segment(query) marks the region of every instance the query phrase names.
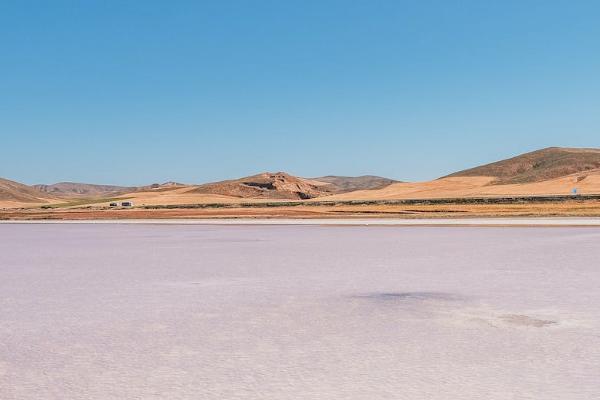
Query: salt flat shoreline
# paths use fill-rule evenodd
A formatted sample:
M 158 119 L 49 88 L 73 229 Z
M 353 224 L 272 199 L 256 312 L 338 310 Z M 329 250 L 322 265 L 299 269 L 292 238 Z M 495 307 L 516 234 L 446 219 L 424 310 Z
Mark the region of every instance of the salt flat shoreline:
M 600 218 L 582 217 L 558 217 L 554 218 L 474 218 L 418 219 L 400 219 L 396 218 L 382 219 L 289 219 L 271 219 L 267 218 L 255 219 L 142 219 L 84 220 L 1 220 L 0 224 L 142 224 L 165 225 L 302 225 L 347 226 L 453 226 L 461 227 L 476 226 L 497 226 L 526 227 L 530 226 L 545 227 L 563 226 L 584 227 L 600 227 Z

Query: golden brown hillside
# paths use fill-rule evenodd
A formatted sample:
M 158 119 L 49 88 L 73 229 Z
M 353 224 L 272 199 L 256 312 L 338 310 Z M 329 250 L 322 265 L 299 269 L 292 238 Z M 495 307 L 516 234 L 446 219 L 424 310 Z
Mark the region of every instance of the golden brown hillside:
M 512 158 L 491 163 L 451 174 L 445 177 L 464 177 L 485 176 L 497 178 L 493 184 L 513 184 L 537 182 L 544 181 L 579 173 L 584 177 L 586 173 L 600 168 L 600 149 L 582 148 L 566 148 L 552 147 L 520 155 Z
M 55 199 L 55 197 L 41 192 L 32 187 L 16 182 L 0 178 L 0 202 L 4 205 L 8 205 L 24 203 L 24 204 L 33 203 L 45 203 L 51 200 Z

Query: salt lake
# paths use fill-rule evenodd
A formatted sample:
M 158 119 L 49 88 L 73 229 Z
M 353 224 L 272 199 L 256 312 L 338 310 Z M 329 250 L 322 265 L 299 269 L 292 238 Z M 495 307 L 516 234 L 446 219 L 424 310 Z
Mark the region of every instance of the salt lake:
M 0 224 L 0 398 L 4 400 L 41 399 L 522 399 L 595 399 L 600 389 L 600 227 L 531 227 L 235 225 L 82 224 Z

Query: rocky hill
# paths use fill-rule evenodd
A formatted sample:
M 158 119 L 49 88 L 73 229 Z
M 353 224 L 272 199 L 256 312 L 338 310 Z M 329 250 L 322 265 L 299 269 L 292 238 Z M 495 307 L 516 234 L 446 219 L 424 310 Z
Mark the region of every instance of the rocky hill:
M 322 196 L 331 192 L 326 185 L 320 184 L 307 179 L 296 177 L 283 172 L 270 173 L 270 172 L 263 173 L 239 179 L 218 182 L 201 185 L 191 191 L 187 192 L 188 194 L 193 193 L 212 194 L 244 198 L 271 199 L 307 199 Z

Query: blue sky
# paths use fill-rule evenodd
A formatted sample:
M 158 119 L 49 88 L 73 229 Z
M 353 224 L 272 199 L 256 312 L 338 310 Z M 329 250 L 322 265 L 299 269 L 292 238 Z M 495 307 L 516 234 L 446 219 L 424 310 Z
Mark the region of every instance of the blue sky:
M 123 184 L 142 184 L 171 180 L 194 183 L 237 177 L 264 171 L 284 171 L 303 176 L 376 174 L 404 180 L 428 180 L 464 168 L 548 146 L 600 147 L 600 2 L 594 1 L 188 1 L 4 1 L 0 3 L 0 176 L 30 184 L 69 181 Z

